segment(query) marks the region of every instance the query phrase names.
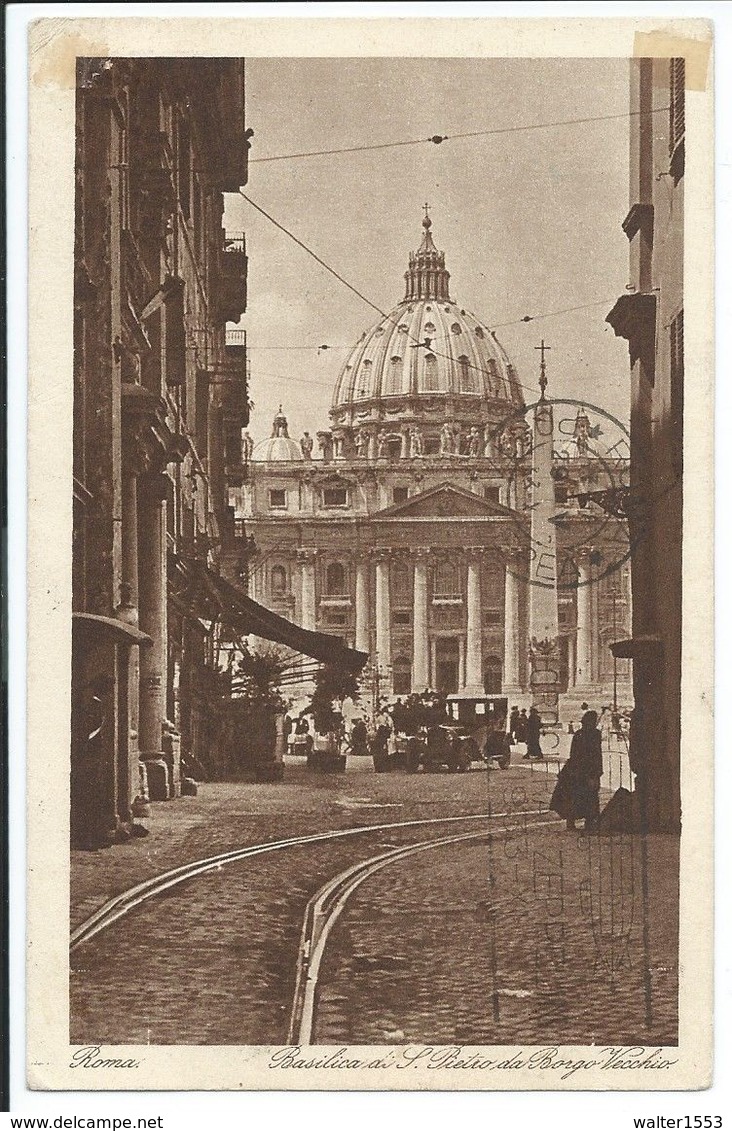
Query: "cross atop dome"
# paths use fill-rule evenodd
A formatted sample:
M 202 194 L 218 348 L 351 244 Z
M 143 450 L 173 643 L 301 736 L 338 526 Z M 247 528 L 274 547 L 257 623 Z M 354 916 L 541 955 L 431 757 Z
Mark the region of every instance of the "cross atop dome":
M 405 301 L 424 299 L 449 302 L 449 273 L 445 268 L 445 253 L 438 251 L 433 241 L 431 232 L 432 222 L 429 212 L 429 203 L 423 205 L 425 214 L 421 224 L 424 230 L 422 241 L 417 251 L 410 253 L 408 270 L 405 274 L 407 285 L 405 296 Z

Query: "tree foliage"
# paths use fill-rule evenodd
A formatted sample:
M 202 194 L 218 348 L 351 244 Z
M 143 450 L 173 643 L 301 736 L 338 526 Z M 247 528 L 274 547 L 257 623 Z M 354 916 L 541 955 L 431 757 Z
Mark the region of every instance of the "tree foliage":
M 320 733 L 326 733 L 335 727 L 333 704 L 336 700 L 341 708 L 345 698 L 357 699 L 359 694 L 358 677 L 351 672 L 335 666 L 325 665 L 315 675 L 315 689 L 311 699 L 310 711 L 312 711 L 316 730 Z

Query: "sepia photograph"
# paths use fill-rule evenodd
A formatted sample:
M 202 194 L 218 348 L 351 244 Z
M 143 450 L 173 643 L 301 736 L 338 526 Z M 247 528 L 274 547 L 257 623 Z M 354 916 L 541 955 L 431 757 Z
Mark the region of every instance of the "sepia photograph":
M 706 577 L 708 552 L 687 525 L 688 500 L 710 455 L 711 360 L 694 349 L 706 327 L 688 296 L 688 232 L 704 237 L 699 191 L 685 202 L 686 164 L 704 185 L 712 176 L 702 152 L 710 96 L 709 25 L 624 35 L 632 50 L 502 51 L 420 52 L 418 42 L 366 54 L 307 35 L 307 51 L 247 49 L 247 35 L 216 38 L 217 50 L 117 50 L 82 19 L 78 36 L 45 20 L 35 26 L 39 82 L 54 85 L 62 46 L 74 119 L 63 159 L 73 161 L 73 232 L 66 244 L 68 298 L 56 311 L 69 352 L 58 380 L 68 409 L 68 474 L 52 484 L 64 519 L 47 551 L 67 556 L 66 739 L 52 748 L 69 792 L 58 821 L 54 931 L 69 950 L 60 1061 L 36 1059 L 40 1087 L 148 1087 L 667 1088 L 704 1085 L 710 1074 L 709 906 L 682 901 L 683 855 L 695 842 L 710 769 L 687 761 L 689 709 L 697 739 L 710 735 L 709 636 L 686 642 L 705 609 L 690 605 L 689 572 Z M 700 924 L 697 1016 L 683 1019 L 684 935 Z M 218 1083 L 180 1070 L 193 1053 L 249 1050 Z M 184 1055 L 149 1081 L 143 1065 L 166 1048 Z M 697 1025 L 695 1065 L 684 1062 L 685 1025 Z

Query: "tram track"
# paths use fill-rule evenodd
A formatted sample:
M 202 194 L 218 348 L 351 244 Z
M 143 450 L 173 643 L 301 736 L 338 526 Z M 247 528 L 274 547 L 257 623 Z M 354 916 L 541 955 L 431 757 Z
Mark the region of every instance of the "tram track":
M 354 892 L 369 878 L 387 866 L 419 853 L 463 842 L 478 841 L 530 828 L 563 827 L 562 823 L 554 819 L 504 826 L 497 829 L 481 829 L 396 847 L 357 863 L 339 873 L 320 888 L 308 902 L 305 912 L 298 953 L 294 993 L 288 1033 L 288 1044 L 301 1046 L 312 1044 L 315 1030 L 320 974 L 328 938 Z M 546 815 L 544 811 L 492 814 L 490 818 Z
M 192 879 L 254 857 L 284 850 L 331 842 L 351 837 L 474 821 L 492 821 L 504 818 L 532 817 L 546 815 L 545 809 L 493 813 L 489 812 L 413 819 L 407 821 L 350 827 L 250 845 L 194 861 L 162 873 L 130 888 L 106 902 L 70 933 L 70 953 L 74 952 L 142 904 Z M 422 842 L 417 850 L 423 850 L 440 841 Z M 405 845 L 391 852 L 402 852 L 415 846 Z M 476 837 L 485 835 L 486 829 L 470 834 Z M 465 838 L 468 834 L 462 834 L 458 839 Z

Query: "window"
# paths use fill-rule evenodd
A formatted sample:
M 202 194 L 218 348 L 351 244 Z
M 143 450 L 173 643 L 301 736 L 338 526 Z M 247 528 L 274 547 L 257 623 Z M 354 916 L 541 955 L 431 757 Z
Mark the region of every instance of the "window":
M 284 566 L 280 565 L 274 565 L 271 570 L 270 583 L 271 592 L 273 596 L 282 596 L 287 593 L 288 588 L 287 581 L 287 572 Z
M 348 504 L 348 488 L 344 485 L 335 485 L 328 487 L 324 487 L 322 491 L 322 500 L 323 506 L 327 508 L 346 507 Z
M 400 611 L 396 611 L 393 615 L 393 625 L 407 627 L 411 625 L 411 615 L 409 611 L 404 610 Z
M 670 112 L 669 135 L 669 149 L 672 154 L 684 136 L 685 124 L 685 58 L 673 58 L 669 60 L 670 76 Z
M 460 388 L 460 392 L 470 392 L 474 391 L 473 376 L 471 371 L 469 359 L 465 355 L 461 355 L 458 359 Z
M 424 379 L 424 387 L 425 391 L 438 391 L 439 387 L 437 363 L 436 357 L 431 354 L 427 354 L 425 358 Z
M 392 493 L 393 503 L 398 504 L 406 502 L 409 495 L 408 486 L 394 486 Z
M 488 501 L 498 503 L 500 502 L 500 487 L 489 485 L 484 485 L 483 490 L 483 496 Z
M 397 565 L 392 569 L 391 578 L 391 586 L 393 601 L 397 607 L 410 606 L 412 599 L 412 571 L 401 565 Z
M 338 561 L 327 564 L 325 576 L 325 589 L 327 594 L 333 596 L 340 596 L 346 594 L 346 577 L 344 565 Z
M 435 567 L 433 578 L 433 598 L 438 599 L 453 599 L 461 597 L 461 590 L 459 572 L 457 566 L 449 561 L 439 562 Z
M 347 623 L 347 618 L 346 613 L 329 609 L 325 611 L 323 620 L 328 624 L 338 626 L 345 626 Z
M 494 626 L 501 624 L 501 614 L 499 609 L 485 609 L 483 612 L 483 624 Z
M 286 490 L 278 488 L 279 489 L 270 489 L 269 494 L 269 504 L 271 509 L 286 509 L 287 505 L 287 499 Z
M 402 391 L 402 381 L 403 359 L 398 356 L 392 356 L 390 364 L 386 393 L 391 395 L 398 394 Z

